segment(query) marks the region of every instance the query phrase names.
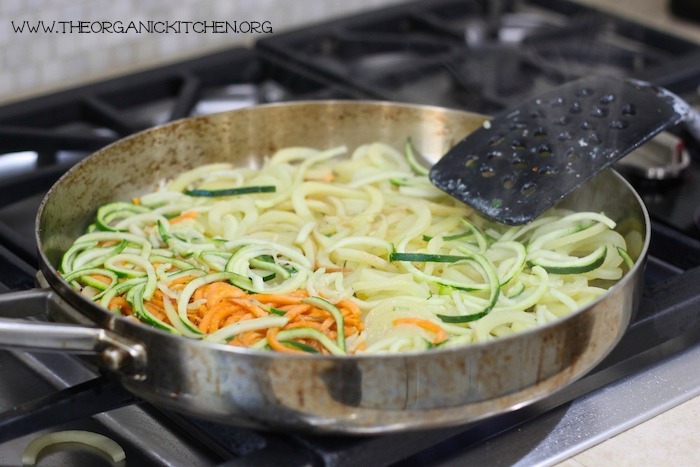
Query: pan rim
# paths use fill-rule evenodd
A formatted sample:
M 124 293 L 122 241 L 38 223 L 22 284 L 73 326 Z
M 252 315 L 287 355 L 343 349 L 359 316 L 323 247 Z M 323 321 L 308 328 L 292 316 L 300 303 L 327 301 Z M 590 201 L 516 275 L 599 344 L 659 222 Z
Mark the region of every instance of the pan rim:
M 643 265 L 649 248 L 651 233 L 651 224 L 648 211 L 639 194 L 626 179 L 613 169 L 608 169 L 635 198 L 643 215 L 644 225 L 644 242 L 639 255 L 635 260 L 633 267 L 617 282 L 601 296 L 565 316 L 547 324 L 513 334 L 485 341 L 448 348 L 435 348 L 427 350 L 376 354 L 355 354 L 342 356 L 318 354 L 288 354 L 238 347 L 190 338 L 165 331 L 111 312 L 82 296 L 63 280 L 57 270 L 47 257 L 41 237 L 41 221 L 48 202 L 55 190 L 74 173 L 80 170 L 88 161 L 129 142 L 166 128 L 171 128 L 191 122 L 283 107 L 308 106 L 365 106 L 424 110 L 461 115 L 470 115 L 488 120 L 488 116 L 462 110 L 430 105 L 403 103 L 381 100 L 310 100 L 267 104 L 206 115 L 179 119 L 152 127 L 117 140 L 92 153 L 73 166 L 54 183 L 42 200 L 35 221 L 35 237 L 38 249 L 40 267 L 52 289 L 58 292 L 61 297 L 73 306 L 88 307 L 107 321 L 120 323 L 117 327 L 129 330 L 136 329 L 137 334 L 154 332 L 161 338 L 185 340 L 191 345 L 208 349 L 215 349 L 238 355 L 245 358 L 306 359 L 317 361 L 355 361 L 405 359 L 437 354 L 441 355 L 462 352 L 469 347 L 474 352 L 527 336 L 545 332 L 568 321 L 574 320 L 578 316 L 606 299 L 614 290 L 623 286 L 636 277 Z M 91 317 L 80 311 L 80 314 L 93 321 Z

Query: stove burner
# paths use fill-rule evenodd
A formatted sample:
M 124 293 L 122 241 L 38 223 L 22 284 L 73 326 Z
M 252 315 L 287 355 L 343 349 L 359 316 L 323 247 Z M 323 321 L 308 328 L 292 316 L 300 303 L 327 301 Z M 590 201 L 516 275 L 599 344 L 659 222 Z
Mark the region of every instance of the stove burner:
M 675 68 L 674 61 L 698 49 L 693 45 L 566 0 L 554 3 L 537 0 L 523 1 L 464 2 L 453 0 L 442 0 L 360 17 L 354 20 L 324 24 L 258 41 L 258 46 L 303 63 L 366 92 L 385 99 L 453 106 L 479 112 L 495 112 L 517 104 L 564 82 L 593 74 L 604 74 L 623 77 L 664 76 Z M 665 82 L 660 84 L 676 92 L 673 83 Z M 664 71 L 668 63 L 672 68 Z
M 620 171 L 633 177 L 654 181 L 666 181 L 671 180 L 676 181 L 683 175 L 690 165 L 690 154 L 685 148 L 683 142 L 678 138 L 668 133 L 663 133 L 621 159 L 616 165 Z
M 232 84 L 220 87 L 213 88 L 203 93 L 192 112 L 192 116 L 204 115 L 214 113 L 238 109 L 255 105 L 283 102 L 289 100 L 293 94 L 277 81 L 273 80 L 267 80 L 257 84 L 250 83 L 236 84 Z
M 492 20 L 481 18 L 471 18 L 467 20 L 464 34 L 467 47 L 471 49 L 476 49 L 488 43 L 507 44 L 513 46 L 521 44 L 529 37 L 543 34 L 547 31 L 563 27 L 565 23 L 540 14 L 528 13 L 505 13 Z

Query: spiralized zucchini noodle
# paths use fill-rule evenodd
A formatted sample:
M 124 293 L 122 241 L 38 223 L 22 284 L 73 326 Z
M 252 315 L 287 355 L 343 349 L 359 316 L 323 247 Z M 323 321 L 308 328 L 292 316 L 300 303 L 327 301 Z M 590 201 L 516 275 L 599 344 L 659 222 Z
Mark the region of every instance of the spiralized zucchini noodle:
M 578 309 L 605 293 L 632 265 L 623 236 L 615 230 L 615 222 L 603 213 L 551 210 L 528 225 L 511 227 L 490 222 L 431 185 L 408 140 L 403 151 L 377 141 L 349 150 L 343 146 L 325 150 L 303 147 L 281 148 L 256 169 L 217 163 L 195 168 L 161 184 L 157 190 L 130 201 L 117 201 L 101 206 L 87 231 L 65 252 L 59 269 L 64 279 L 90 299 L 108 309 L 172 333 L 213 342 L 284 352 L 338 354 L 405 352 L 470 344 L 521 332 L 554 321 Z

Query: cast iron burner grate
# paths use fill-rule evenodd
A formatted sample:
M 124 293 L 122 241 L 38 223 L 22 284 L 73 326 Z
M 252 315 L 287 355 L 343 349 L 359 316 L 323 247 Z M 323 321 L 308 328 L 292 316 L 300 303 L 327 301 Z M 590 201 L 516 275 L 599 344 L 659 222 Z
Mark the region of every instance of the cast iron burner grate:
M 570 1 L 549 2 L 539 0 L 502 2 L 506 8 L 495 20 L 488 18 L 490 1 L 441 0 L 432 2 L 418 2 L 326 23 L 264 39 L 256 47 L 268 50 L 363 91 L 384 99 L 441 105 L 486 113 L 493 113 L 564 82 L 592 74 L 609 74 L 652 81 L 677 93 L 692 92 L 696 86 L 689 77 L 697 77 L 700 70 L 700 46 Z
M 494 2 L 483 1 L 440 0 L 430 2 L 420 1 L 341 19 L 278 35 L 258 41 L 257 47 L 349 86 L 375 98 L 450 107 L 492 115 L 566 82 L 583 76 L 605 74 L 648 81 L 671 90 L 696 106 L 700 106 L 700 45 L 572 1 L 529 0 Z M 659 224 L 679 230 L 696 240 L 700 240 L 700 155 L 693 153 L 694 161 L 678 177 L 658 183 L 630 177 L 630 181 L 641 193 L 653 217 Z M 495 21 L 489 8 L 497 4 L 505 7 Z
M 297 100 L 346 99 L 365 97 L 362 93 L 274 57 L 264 51 L 236 48 L 230 50 L 183 62 L 23 101 L 0 107 L 0 243 L 8 245 L 14 252 L 32 263 L 36 262 L 36 246 L 33 236 L 33 223 L 26 220 L 27 212 L 35 212 L 45 192 L 71 166 L 94 151 L 132 133 L 176 119 L 260 104 Z

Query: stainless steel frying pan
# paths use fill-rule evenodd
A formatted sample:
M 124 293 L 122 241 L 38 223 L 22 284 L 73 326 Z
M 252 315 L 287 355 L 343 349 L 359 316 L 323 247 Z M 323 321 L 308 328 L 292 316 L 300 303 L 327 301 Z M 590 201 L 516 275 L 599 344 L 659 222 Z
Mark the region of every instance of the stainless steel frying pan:
M 398 355 L 322 356 L 304 356 L 254 351 L 179 337 L 115 315 L 80 296 L 55 272 L 62 254 L 83 231 L 99 205 L 116 199 L 128 200 L 154 189 L 158 181 L 207 162 L 224 161 L 255 167 L 265 156 L 282 147 L 300 145 L 323 148 L 344 144 L 350 148 L 376 139 L 399 146 L 410 136 L 419 151 L 435 161 L 453 145 L 481 125 L 486 117 L 442 108 L 374 102 L 336 101 L 270 105 L 178 121 L 131 136 L 99 151 L 69 170 L 46 195 L 38 213 L 36 234 L 40 252 L 40 274 L 44 287 L 0 296 L 0 336 L 0 346 L 96 353 L 102 369 L 115 375 L 126 389 L 154 404 L 223 423 L 324 433 L 368 434 L 460 424 L 517 408 L 549 395 L 585 374 L 608 354 L 624 332 L 639 300 L 650 231 L 648 215 L 642 201 L 625 180 L 608 170 L 566 198 L 562 204 L 573 209 L 603 211 L 614 219 L 628 240 L 635 265 L 625 277 L 597 301 L 559 321 L 531 331 L 467 347 Z M 72 324 L 39 323 L 15 319 L 37 314 Z

